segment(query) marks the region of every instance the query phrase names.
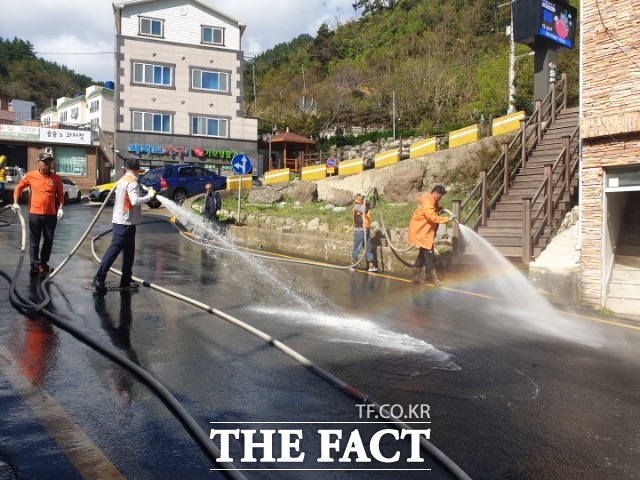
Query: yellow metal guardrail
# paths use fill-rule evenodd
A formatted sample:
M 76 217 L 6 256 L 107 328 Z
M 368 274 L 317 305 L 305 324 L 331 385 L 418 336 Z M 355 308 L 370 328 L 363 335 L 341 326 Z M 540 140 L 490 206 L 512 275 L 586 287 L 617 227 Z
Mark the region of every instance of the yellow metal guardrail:
M 400 148 L 395 149 L 382 152 L 375 155 L 374 160 L 374 167 L 379 168 L 384 167 L 398 163 L 400 160 Z
M 269 171 L 264 174 L 264 184 L 267 185 L 278 183 L 289 182 L 290 178 L 290 169 L 286 168 L 287 169 L 283 169 L 273 170 Z
M 364 171 L 364 158 L 359 158 L 357 159 L 343 161 L 338 164 L 338 171 L 339 175 L 350 175 L 359 173 Z
M 411 159 L 426 155 L 437 151 L 437 137 L 433 137 L 417 142 L 410 145 L 410 159 Z
M 240 175 L 233 176 L 227 176 L 227 190 L 238 190 L 240 181 Z M 252 176 L 248 174 L 246 175 L 242 175 L 242 190 L 252 189 Z
M 323 165 L 315 165 L 303 167 L 301 171 L 301 180 L 304 181 L 320 180 L 326 178 L 327 174 L 327 169 L 326 165 L 322 164 Z
M 473 125 L 455 131 L 449 132 L 449 148 L 451 148 L 463 145 L 477 141 L 479 138 L 479 129 L 478 125 Z
M 520 111 L 512 114 L 497 118 L 492 121 L 492 136 L 508 133 L 520 129 L 520 121 L 525 119 L 525 111 Z

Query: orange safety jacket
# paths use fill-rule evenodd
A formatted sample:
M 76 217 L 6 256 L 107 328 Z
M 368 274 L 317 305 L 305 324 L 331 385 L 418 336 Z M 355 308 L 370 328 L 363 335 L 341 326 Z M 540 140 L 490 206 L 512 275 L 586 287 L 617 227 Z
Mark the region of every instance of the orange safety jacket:
M 14 190 L 14 203 L 17 203 L 23 190 L 28 186 L 30 188 L 29 203 L 29 213 L 40 215 L 56 215 L 58 208 L 63 206 L 64 202 L 64 193 L 62 180 L 56 173 L 52 172 L 47 176 L 36 170 L 27 172 Z
M 369 229 L 371 224 L 371 218 L 369 212 L 368 206 L 365 201 L 359 201 L 356 199 L 352 207 L 353 219 L 354 227 L 357 229 L 362 229 L 364 224 L 364 229 Z M 356 205 L 360 205 L 362 211 L 359 211 L 356 209 Z
M 445 224 L 449 222 L 449 218 L 444 216 L 439 216 L 438 213 L 440 209 L 438 202 L 429 192 L 418 198 L 419 205 L 413 214 L 408 227 L 408 242 L 416 246 L 427 249 L 432 249 L 436 232 L 439 224 Z

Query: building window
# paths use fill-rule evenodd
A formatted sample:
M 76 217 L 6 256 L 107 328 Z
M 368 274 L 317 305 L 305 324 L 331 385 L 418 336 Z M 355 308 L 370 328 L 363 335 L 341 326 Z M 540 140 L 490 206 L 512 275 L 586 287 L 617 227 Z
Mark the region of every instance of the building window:
M 163 21 L 161 20 L 140 17 L 139 30 L 141 35 L 147 35 L 161 37 L 163 36 Z
M 60 175 L 87 176 L 87 162 L 86 149 L 83 147 L 56 147 L 55 152 L 55 161 L 56 173 Z
M 224 29 L 215 27 L 210 27 L 202 26 L 202 43 L 212 44 L 219 45 L 224 45 Z
M 92 141 L 98 140 L 99 136 L 100 126 L 100 122 L 99 118 L 94 118 L 90 120 L 90 125 L 92 136 Z
M 76 119 L 78 119 L 79 113 L 79 107 L 75 107 L 71 109 L 71 118 L 75 120 Z
M 150 64 L 139 63 L 133 62 L 133 82 L 151 85 L 172 86 L 173 84 L 173 68 L 169 66 L 156 65 Z
M 149 112 L 133 112 L 133 130 L 138 131 L 162 133 L 172 133 L 172 116 L 168 114 L 155 113 Z
M 59 123 L 63 123 L 67 121 L 68 116 L 68 112 L 66 111 L 62 111 L 64 112 L 60 112 L 60 114 Z
M 89 108 L 90 113 L 94 113 L 99 111 L 99 104 L 100 104 L 99 100 L 95 100 L 90 103 L 90 110 Z
M 229 85 L 229 74 L 220 72 L 209 71 L 194 69 L 192 73 L 192 85 L 193 89 L 206 90 L 220 92 L 228 92 L 229 90 L 228 83 Z
M 228 119 L 194 116 L 192 119 L 192 134 L 200 136 L 223 137 L 228 137 Z
M 51 118 L 49 117 L 44 117 L 46 118 L 42 118 L 42 125 L 45 127 L 49 126 L 51 123 Z

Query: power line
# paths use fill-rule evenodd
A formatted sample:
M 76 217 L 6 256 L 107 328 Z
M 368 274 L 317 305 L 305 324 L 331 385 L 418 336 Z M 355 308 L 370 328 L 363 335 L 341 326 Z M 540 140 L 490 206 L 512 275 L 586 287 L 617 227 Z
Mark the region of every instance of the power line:
M 34 52 L 35 54 L 42 55 L 87 55 L 108 54 L 115 54 L 115 52 L 113 51 L 106 51 L 104 52 Z

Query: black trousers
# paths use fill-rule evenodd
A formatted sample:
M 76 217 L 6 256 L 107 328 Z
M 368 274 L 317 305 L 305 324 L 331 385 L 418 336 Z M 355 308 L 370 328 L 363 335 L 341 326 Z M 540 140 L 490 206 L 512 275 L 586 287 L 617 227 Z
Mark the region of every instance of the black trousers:
M 103 257 L 96 276 L 97 279 L 104 281 L 109 270 L 115 261 L 118 255 L 122 252 L 122 272 L 121 283 L 125 284 L 131 282 L 132 276 L 132 270 L 135 254 L 135 247 L 136 225 L 125 225 L 113 223 L 113 231 L 111 244 L 105 253 Z
M 426 270 L 430 271 L 436 268 L 435 255 L 434 247 L 428 249 L 420 247 L 419 252 L 414 264 L 414 267 L 419 268 L 426 266 Z
M 47 263 L 50 258 L 57 221 L 57 215 L 45 215 L 29 214 L 29 221 L 30 245 L 29 249 L 30 261 L 33 266 L 41 263 Z M 40 249 L 40 243 L 42 239 L 42 246 Z

